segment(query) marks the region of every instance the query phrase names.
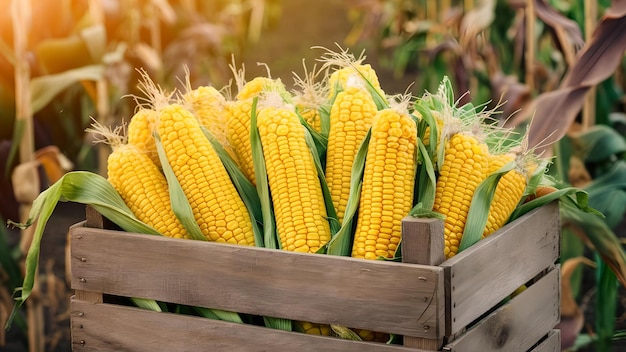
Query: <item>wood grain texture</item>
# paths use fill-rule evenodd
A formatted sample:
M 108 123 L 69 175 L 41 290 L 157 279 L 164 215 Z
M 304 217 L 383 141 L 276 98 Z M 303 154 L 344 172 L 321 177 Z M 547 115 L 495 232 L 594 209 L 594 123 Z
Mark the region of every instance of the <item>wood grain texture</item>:
M 560 271 L 558 266 L 537 282 L 518 295 L 473 326 L 464 334 L 446 346 L 452 352 L 469 351 L 493 352 L 498 351 L 527 351 L 554 328 L 560 319 L 559 303 Z
M 71 302 L 73 342 L 73 352 L 87 351 L 144 352 L 163 351 L 207 351 L 216 352 L 287 351 L 372 352 L 419 352 L 419 350 L 398 346 L 351 341 L 328 337 L 316 336 L 270 329 L 251 325 L 246 325 L 177 314 L 154 312 L 131 307 L 102 304 L 95 304 L 73 298 Z
M 446 335 L 450 336 L 459 331 L 486 312 L 519 287 L 547 268 L 553 266 L 559 255 L 560 220 L 559 218 L 558 203 L 555 202 L 534 210 L 506 226 L 496 233 L 446 261 L 441 265 L 445 270 L 447 300 Z
M 437 328 L 424 329 L 424 326 L 435 327 L 442 308 L 438 305 L 443 287 L 443 268 L 382 261 L 369 261 L 343 257 L 297 253 L 259 248 L 177 239 L 79 227 L 72 230 L 72 288 L 127 297 L 142 297 L 167 302 L 220 309 L 245 313 L 340 325 L 417 337 L 437 338 Z
M 402 222 L 402 260 L 406 263 L 410 263 L 437 266 L 444 262 L 445 258 L 444 251 L 444 239 L 443 235 L 444 229 L 444 224 L 442 220 L 436 219 L 425 219 L 410 217 L 405 217 Z
M 551 330 L 546 339 L 539 344 L 528 352 L 561 352 L 561 343 L 560 330 L 556 329 Z
M 405 217 L 402 222 L 402 259 L 404 263 L 410 263 L 426 265 L 438 266 L 445 260 L 443 232 L 444 226 L 443 221 L 436 219 L 420 219 L 412 217 Z M 404 346 L 436 351 L 442 347 L 445 328 L 445 296 L 443 291 L 439 291 L 437 296 L 432 298 L 437 300 L 436 306 L 440 308 L 437 313 L 437 324 L 427 328 L 436 329 L 438 338 L 432 339 L 408 336 L 404 336 L 403 342 Z M 443 280 L 439 285 L 443 288 Z

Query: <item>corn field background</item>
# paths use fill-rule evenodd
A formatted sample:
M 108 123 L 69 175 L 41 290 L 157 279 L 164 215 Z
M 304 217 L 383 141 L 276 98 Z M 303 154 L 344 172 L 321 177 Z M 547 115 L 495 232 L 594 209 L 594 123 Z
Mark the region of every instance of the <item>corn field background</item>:
M 626 347 L 626 258 L 623 247 L 626 236 L 626 95 L 626 59 L 626 1 L 548 0 L 347 0 L 298 1 L 294 0 L 0 0 L 3 11 L 0 15 L 0 161 L 3 172 L 0 179 L 0 321 L 4 324 L 11 312 L 13 291 L 21 286 L 24 255 L 29 245 L 30 233 L 5 226 L 8 220 L 23 220 L 35 196 L 69 170 L 102 171 L 108 148 L 96 146 L 84 131 L 93 117 L 105 125 L 119 124 L 131 117 L 136 103 L 127 96 L 137 93 L 137 68 L 144 68 L 160 85 L 170 88 L 182 85 L 186 67 L 190 70 L 191 85 L 226 86 L 231 76 L 230 63 L 245 64 L 247 78 L 269 73 L 289 86 L 293 84 L 293 71 L 301 73 L 302 59 L 313 64 L 323 48 L 349 48 L 356 53 L 363 51 L 389 93 L 433 91 L 443 76 L 451 77 L 459 103 L 471 102 L 502 110 L 500 123 L 531 129 L 531 143 L 555 158 L 550 170 L 560 182 L 588 190 L 592 206 L 606 214 L 603 224 L 585 223 L 584 219 L 564 219 L 561 261 L 563 267 L 562 332 L 564 351 L 611 351 Z M 66 228 L 84 218 L 84 206 L 64 202 L 56 209 L 43 241 L 39 281 L 30 303 L 17 311 L 12 328 L 0 331 L 0 349 L 10 351 L 70 351 L 68 302 L 71 294 L 65 268 Z

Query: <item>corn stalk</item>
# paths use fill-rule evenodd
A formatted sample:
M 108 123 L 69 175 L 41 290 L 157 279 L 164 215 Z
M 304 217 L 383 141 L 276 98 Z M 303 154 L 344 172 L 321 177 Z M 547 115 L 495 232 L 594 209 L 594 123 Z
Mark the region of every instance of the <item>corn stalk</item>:
M 22 131 L 19 143 L 19 153 L 20 165 L 32 165 L 35 160 L 33 116 L 31 105 L 30 82 L 30 68 L 27 56 L 28 35 L 31 27 L 31 5 L 30 0 L 14 0 L 11 4 L 11 9 L 13 21 L 14 51 L 16 60 L 14 64 L 15 84 L 16 123 Z M 33 295 L 34 299 L 27 303 L 29 352 L 44 351 L 45 338 L 44 333 L 43 304 L 39 298 L 39 289 L 37 285 L 33 291 L 38 294 Z M 29 194 L 37 194 L 39 190 L 37 168 L 26 166 L 25 171 L 31 184 L 26 186 L 31 190 L 18 197 L 20 217 L 22 221 L 27 220 L 31 209 L 34 198 L 30 199 Z M 32 241 L 34 233 L 32 229 L 23 229 L 21 233 L 20 247 L 22 253 L 27 253 Z

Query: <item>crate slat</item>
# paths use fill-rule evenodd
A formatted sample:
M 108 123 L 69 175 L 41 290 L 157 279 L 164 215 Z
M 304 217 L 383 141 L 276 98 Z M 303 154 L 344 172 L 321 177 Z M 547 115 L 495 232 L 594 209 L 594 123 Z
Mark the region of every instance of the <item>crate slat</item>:
M 558 265 L 538 281 L 521 293 L 483 319 L 454 341 L 447 345 L 451 352 L 470 351 L 493 352 L 498 351 L 524 351 L 530 348 L 545 335 L 553 329 L 560 319 L 560 298 L 559 294 L 560 276 L 559 266 Z
M 541 342 L 541 343 L 528 352 L 561 352 L 561 345 L 560 330 L 556 329 L 552 329 L 545 340 Z
M 251 325 L 238 324 L 198 317 L 167 313 L 159 313 L 130 307 L 107 304 L 97 304 L 73 298 L 71 302 L 73 351 L 78 352 L 86 351 L 117 352 L 130 351 L 134 352 L 177 351 L 247 352 L 252 351 L 295 351 L 312 352 L 316 351 L 343 352 L 419 352 L 419 350 L 393 345 L 359 342 L 270 329 Z
M 559 255 L 560 220 L 557 201 L 530 212 L 501 229 L 501 230 L 441 264 L 445 271 L 446 288 L 449 290 L 447 300 L 446 335 L 450 336 L 455 334 L 493 307 L 519 287 L 555 263 Z
M 127 297 L 142 297 L 166 302 L 213 308 L 252 314 L 323 323 L 332 323 L 351 327 L 418 337 L 436 338 L 438 320 L 444 307 L 443 303 L 443 269 L 439 267 L 381 261 L 367 261 L 352 258 L 281 251 L 259 248 L 175 239 L 107 230 L 80 227 L 72 229 L 72 288 Z

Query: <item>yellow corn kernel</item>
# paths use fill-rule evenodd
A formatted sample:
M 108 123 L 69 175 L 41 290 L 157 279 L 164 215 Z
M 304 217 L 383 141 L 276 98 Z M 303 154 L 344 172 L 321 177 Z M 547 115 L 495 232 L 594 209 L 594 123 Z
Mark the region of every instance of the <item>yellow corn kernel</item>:
M 275 80 L 267 77 L 258 76 L 247 82 L 241 88 L 236 97 L 237 100 L 244 100 L 251 99 L 257 96 L 262 92 L 269 89 L 273 89 L 277 84 L 282 85 L 279 79 Z
M 320 324 L 302 321 L 294 321 L 294 323 L 296 330 L 308 334 L 313 335 L 330 336 L 331 332 L 330 326 L 326 324 Z
M 252 99 L 246 99 L 244 100 L 238 100 L 228 103 L 225 110 L 227 118 L 227 139 L 229 144 L 232 148 L 241 169 L 245 176 L 254 184 L 256 184 L 250 137 L 250 126 L 251 112 L 253 101 Z
M 367 132 L 371 126 L 373 117 L 377 111 L 376 105 L 372 97 L 364 88 L 353 86 L 338 94 L 331 108 L 330 117 L 330 128 L 327 148 L 326 169 L 325 174 L 331 196 L 337 215 L 339 223 L 342 222 L 349 196 L 352 165 L 356 154 Z
M 465 225 L 472 197 L 477 187 L 486 176 L 488 150 L 486 144 L 480 142 L 476 137 L 463 132 L 459 132 L 452 135 L 444 146 L 444 160 L 441 166 L 441 171 L 436 183 L 436 192 L 433 210 L 445 215 L 444 230 L 445 246 L 444 253 L 448 259 L 457 253 Z M 444 196 L 447 194 L 452 196 Z
M 177 238 L 190 238 L 185 229 L 175 215 L 171 207 L 168 185 L 165 177 L 149 157 L 133 144 L 121 144 L 113 147 L 113 152 L 109 155 L 107 164 L 108 180 L 117 191 L 136 217 L 165 236 Z
M 521 200 L 527 185 L 527 177 L 524 170 L 517 167 L 515 167 L 502 176 L 496 188 L 489 212 L 487 224 L 483 234 L 484 237 L 488 236 L 503 226 L 508 220 L 510 216 Z M 488 160 L 488 175 L 497 171 L 509 162 L 515 162 L 516 158 L 514 154 L 500 154 L 498 155 L 489 155 Z
M 416 125 L 413 119 L 407 114 L 391 109 L 379 110 L 374 118 L 371 130 L 371 137 L 365 164 L 358 216 L 352 251 L 352 257 L 375 259 L 379 257 L 389 258 L 393 257 L 401 238 L 402 218 L 408 214 L 413 204 L 414 183 L 416 167 Z
M 161 164 L 158 156 L 154 139 L 152 133 L 157 114 L 156 110 L 148 109 L 140 109 L 134 114 L 129 123 L 127 133 L 127 137 L 128 143 L 134 145 L 148 156 L 153 163 L 160 168 Z
M 283 250 L 314 253 L 330 239 L 330 230 L 321 186 L 311 152 L 307 145 L 305 138 L 305 130 L 293 108 L 266 106 L 259 111 L 257 123 L 267 170 L 268 181 L 273 203 L 276 222 L 276 228 Z
M 159 109 L 158 131 L 168 160 L 193 210 L 194 216 L 203 234 L 208 240 L 235 244 L 254 245 L 254 237 L 250 215 L 244 203 L 232 182 L 225 168 L 210 141 L 206 138 L 201 129 L 198 121 L 190 111 L 177 104 L 168 104 Z
M 388 341 L 390 337 L 389 334 L 380 332 L 376 332 L 368 330 L 362 329 L 351 329 L 364 341 L 370 341 L 379 342 L 383 343 Z

